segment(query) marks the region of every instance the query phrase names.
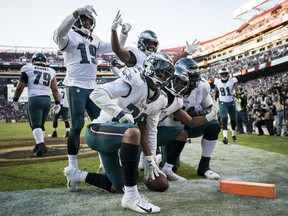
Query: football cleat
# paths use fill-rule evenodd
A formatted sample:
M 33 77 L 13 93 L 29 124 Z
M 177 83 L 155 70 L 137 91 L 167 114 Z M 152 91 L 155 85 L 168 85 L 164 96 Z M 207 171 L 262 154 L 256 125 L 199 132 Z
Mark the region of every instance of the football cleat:
M 157 206 L 156 206 L 149 202 L 149 200 L 145 197 L 140 195 L 135 199 L 127 199 L 124 194 L 124 196 L 122 198 L 121 204 L 124 209 L 130 209 L 136 212 L 143 213 L 155 213 L 160 212 L 161 209 Z
M 35 146 L 32 151 L 34 152 L 34 153 L 38 151 L 38 149 L 39 145 L 35 144 Z
M 68 190 L 72 192 L 76 192 L 78 189 L 78 184 L 80 181 L 80 172 L 82 171 L 80 171 L 74 167 L 70 166 L 68 166 L 64 168 L 64 175 L 66 176 L 67 180 L 67 186 Z
M 228 144 L 228 140 L 225 136 L 223 140 L 222 139 L 223 144 Z
M 206 179 L 214 180 L 218 180 L 220 177 L 217 173 L 212 171 L 213 170 L 208 170 L 203 174 L 208 178 Z
M 40 143 L 42 144 L 37 144 L 34 148 L 33 150 L 34 154 L 34 156 L 39 157 L 40 157 L 48 151 L 47 148 L 44 143 Z
M 232 135 L 232 139 L 235 143 L 237 140 L 237 139 L 235 135 L 233 137 Z
M 186 181 L 187 179 L 178 175 L 171 170 L 162 169 L 162 170 L 165 174 L 168 180 L 171 181 Z
M 51 136 L 52 137 L 57 137 L 57 132 L 55 131 L 54 130 Z

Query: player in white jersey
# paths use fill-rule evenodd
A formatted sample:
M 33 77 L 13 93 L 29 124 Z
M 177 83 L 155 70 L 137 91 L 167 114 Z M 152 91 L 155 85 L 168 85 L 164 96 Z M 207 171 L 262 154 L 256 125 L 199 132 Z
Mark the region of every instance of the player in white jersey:
M 59 93 L 61 109 L 60 110 L 58 113 L 54 114 L 53 125 L 53 132 L 51 136 L 52 137 L 57 137 L 57 130 L 58 124 L 58 120 L 61 116 L 64 122 L 66 131 L 65 137 L 67 138 L 69 135 L 70 128 L 69 119 L 69 109 L 67 97 L 65 89 L 65 86 L 64 86 L 62 81 L 59 81 L 58 84 L 58 93 Z
M 65 18 L 58 28 L 54 32 L 54 40 L 64 55 L 64 62 L 67 69 L 66 76 L 64 80 L 68 97 L 71 121 L 72 123 L 67 143 L 68 153 L 68 161 L 70 166 L 78 168 L 78 161 L 77 157 L 80 144 L 80 134 L 84 124 L 84 117 L 85 109 L 91 120 L 95 119 L 99 116 L 100 110 L 90 99 L 89 96 L 96 86 L 97 60 L 97 54 L 112 53 L 112 48 L 111 43 L 102 41 L 98 36 L 91 33 L 96 25 L 96 21 L 93 15 L 96 13 L 91 5 L 87 5 L 79 8 Z M 129 29 L 125 29 L 125 25 L 123 25 L 120 37 L 121 45 L 124 46 Z M 113 23 L 113 24 L 118 22 L 119 16 L 119 11 Z
M 218 110 L 214 111 L 215 113 L 215 118 L 209 118 L 209 111 L 211 114 L 211 106 L 213 103 L 212 109 L 218 108 L 217 102 L 212 100 L 211 96 L 209 95 L 210 89 L 208 82 L 203 79 L 200 80 L 200 75 L 194 70 L 197 69 L 197 65 L 193 59 L 189 58 L 182 58 L 176 62 L 175 67 L 180 66 L 184 68 L 189 75 L 189 89 L 184 94 L 183 100 L 183 104 L 182 108 L 194 119 L 198 116 L 203 116 L 208 117 L 209 121 L 204 124 L 198 125 L 192 128 L 186 123 L 182 121 L 177 117 L 171 115 L 162 122 L 161 123 L 166 126 L 172 126 L 177 127 L 184 128 L 189 138 L 197 137 L 203 135 L 201 142 L 202 150 L 202 155 L 197 171 L 198 175 L 205 176 L 210 179 L 215 179 L 219 178 L 219 175 L 211 170 L 209 166 L 210 158 L 217 142 L 218 135 L 220 130 L 219 124 L 216 118 Z M 168 141 L 169 145 L 162 145 L 161 149 L 162 159 L 161 165 L 166 162 L 169 155 L 173 155 L 174 152 L 173 147 L 171 149 L 171 145 Z M 178 158 L 173 164 L 172 172 L 176 172 L 180 165 L 180 158 Z M 205 111 L 200 111 L 194 107 L 204 107 Z M 193 106 L 195 113 L 190 112 Z M 183 137 L 182 142 L 186 142 Z
M 45 122 L 49 113 L 51 105 L 50 92 L 51 88 L 55 102 L 55 107 L 54 105 L 53 110 L 56 114 L 60 109 L 60 101 L 55 73 L 54 69 L 47 67 L 46 63 L 47 59 L 43 53 L 35 53 L 32 57 L 32 65 L 26 65 L 21 68 L 21 76 L 16 88 L 14 95 L 13 100 L 16 104 L 23 91 L 26 86 L 28 87 L 28 96 L 27 113 L 30 125 L 36 144 L 33 150 L 35 156 L 41 156 L 47 152 L 47 148 L 44 142 Z
M 225 144 L 228 144 L 228 114 L 229 114 L 232 132 L 232 139 L 234 142 L 237 141 L 236 136 L 236 108 L 234 100 L 234 94 L 238 94 L 238 88 L 237 83 L 238 81 L 236 77 L 229 77 L 229 73 L 230 73 L 228 69 L 224 67 L 225 68 L 220 68 L 218 72 L 219 73 L 221 77 L 220 79 L 216 78 L 214 81 L 215 88 L 216 92 L 216 96 L 214 97 L 218 98 L 219 96 L 220 108 L 220 114 L 222 126 L 223 138 L 222 142 Z
M 124 193 L 121 204 L 123 208 L 127 208 L 140 213 L 155 213 L 160 211 L 160 208 L 152 204 L 139 194 L 137 187 L 138 165 L 138 153 L 140 144 L 146 156 L 145 157 L 146 164 L 145 169 L 145 175 L 149 178 L 154 179 L 160 173 L 164 175 L 155 162 L 153 154 L 156 148 L 157 140 L 157 126 L 161 109 L 165 108 L 167 102 L 167 98 L 160 90 L 161 87 L 170 81 L 174 71 L 174 67 L 169 56 L 163 53 L 156 53 L 149 56 L 144 63 L 144 70 L 141 71 L 135 68 L 126 68 L 120 72 L 119 78 L 114 81 L 97 86 L 95 90 L 91 93 L 90 97 L 95 104 L 101 108 L 101 115 L 88 126 L 85 135 L 85 139 L 89 147 L 100 154 L 107 175 L 113 186 L 118 192 L 122 192 L 124 186 Z M 69 181 L 69 185 L 77 183 L 77 181 L 86 181 L 88 177 L 91 185 L 91 174 L 67 167 L 65 173 Z M 76 176 L 83 176 L 79 178 Z
M 113 50 L 119 59 L 128 67 L 134 67 L 138 68 L 143 66 L 143 63 L 147 57 L 148 56 L 153 53 L 157 52 L 157 51 L 159 44 L 158 38 L 155 32 L 150 30 L 146 30 L 142 32 L 139 36 L 137 44 L 137 49 L 132 47 L 128 47 L 124 48 L 120 44 L 118 38 L 117 31 L 115 31 L 112 27 L 111 38 L 111 42 L 113 49 Z M 191 54 L 196 50 L 199 45 L 200 42 L 196 40 L 191 44 L 188 44 L 188 42 L 186 42 L 186 47 L 184 51 L 179 53 L 172 58 L 172 59 L 174 63 L 179 59 L 185 57 L 190 54 Z
M 163 150 L 162 152 L 164 159 L 161 163 L 161 166 L 163 166 L 162 170 L 166 175 L 168 180 L 173 181 L 185 181 L 186 179 L 180 176 L 173 172 L 173 166 L 177 161 L 183 149 L 185 144 L 188 137 L 187 131 L 193 131 L 197 127 L 208 124 L 213 121 L 217 118 L 218 108 L 218 103 L 215 101 L 214 105 L 210 113 L 205 116 L 201 116 L 191 117 L 183 108 L 183 96 L 189 89 L 191 85 L 195 86 L 198 80 L 190 80 L 187 71 L 184 67 L 177 65 L 175 68 L 174 76 L 171 82 L 171 85 L 162 90 L 166 92 L 168 99 L 168 105 L 165 109 L 161 111 L 160 121 L 158 125 L 158 146 Z M 177 124 L 173 123 L 176 118 L 181 124 Z M 187 128 L 183 129 L 183 125 L 187 125 Z M 171 119 L 166 121 L 166 118 Z

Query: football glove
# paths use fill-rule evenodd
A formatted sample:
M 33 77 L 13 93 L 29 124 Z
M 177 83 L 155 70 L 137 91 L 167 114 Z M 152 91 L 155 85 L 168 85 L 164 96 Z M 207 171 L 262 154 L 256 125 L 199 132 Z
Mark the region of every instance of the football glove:
M 120 112 L 116 118 L 117 119 L 119 123 L 123 124 L 124 123 L 130 123 L 134 124 L 134 119 L 132 115 L 124 112 L 123 110 L 122 112 Z
M 113 58 L 109 63 L 109 68 L 111 68 L 116 67 L 121 65 L 120 60 L 117 58 Z
M 144 175 L 148 178 L 146 179 L 155 180 L 155 176 L 158 177 L 159 175 L 159 173 L 165 176 L 166 178 L 166 175 L 160 170 L 155 161 L 152 155 L 150 156 L 145 156 L 144 164 L 145 162 L 144 171 Z
M 185 52 L 188 54 L 193 54 L 197 49 L 200 43 L 200 41 L 196 41 L 198 40 L 196 38 L 192 44 L 187 43 L 189 42 L 187 41 L 186 40 L 186 45 Z
M 13 109 L 16 111 L 19 111 L 20 102 L 16 101 L 14 101 L 12 107 L 13 105 Z
M 219 111 L 219 102 L 215 100 L 213 100 L 213 104 L 211 108 L 211 112 L 205 116 L 207 121 L 209 122 L 213 120 L 213 119 L 217 119 L 217 115 Z
M 96 12 L 93 7 L 92 5 L 85 5 L 87 6 L 77 8 L 78 13 L 81 15 L 92 15 L 93 12 L 96 16 L 97 16 Z
M 118 27 L 122 22 L 121 13 L 120 15 L 120 10 L 118 10 L 117 14 L 113 21 L 112 25 L 111 29 L 112 27 L 112 30 L 116 30 Z
M 127 23 L 123 23 L 121 24 L 122 28 L 121 31 L 123 34 L 127 34 L 131 29 L 132 28 L 131 24 Z
M 56 114 L 59 113 L 60 109 L 61 109 L 61 105 L 59 104 L 55 104 L 52 108 L 52 113 Z

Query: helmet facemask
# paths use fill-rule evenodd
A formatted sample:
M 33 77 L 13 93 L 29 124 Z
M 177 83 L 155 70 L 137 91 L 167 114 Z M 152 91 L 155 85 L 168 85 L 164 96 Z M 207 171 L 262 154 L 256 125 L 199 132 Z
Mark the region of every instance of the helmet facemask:
M 177 96 L 181 96 L 185 94 L 189 87 L 189 77 L 187 73 L 184 68 L 180 66 L 176 66 L 175 69 L 173 77 L 171 81 L 166 87 L 173 95 Z
M 221 68 L 219 71 L 220 77 L 221 75 L 221 80 L 223 81 L 227 81 L 229 78 L 229 70 L 228 69 L 224 67 L 225 68 Z
M 84 35 L 89 36 L 92 34 L 93 30 L 94 29 L 96 25 L 96 21 L 94 17 L 92 15 L 90 16 L 84 15 L 80 15 L 76 22 L 74 23 L 73 28 L 83 33 Z M 88 29 L 89 28 L 85 28 L 85 24 L 82 23 L 85 22 L 90 22 L 90 26 L 92 26 Z
M 155 33 L 153 31 L 147 30 L 143 32 L 142 32 L 139 37 L 138 44 L 138 49 L 139 49 L 144 52 L 147 56 L 152 54 L 153 53 L 157 52 L 158 46 L 159 46 L 159 42 L 157 37 Z M 151 50 L 152 46 L 154 46 L 154 50 L 153 51 Z
M 146 60 L 144 64 L 144 75 L 153 81 L 153 83 L 159 87 L 160 88 L 167 85 L 171 80 L 173 76 L 174 71 L 174 67 L 170 57 L 167 56 L 169 55 L 163 54 L 159 54 L 154 53 L 156 54 L 151 54 Z

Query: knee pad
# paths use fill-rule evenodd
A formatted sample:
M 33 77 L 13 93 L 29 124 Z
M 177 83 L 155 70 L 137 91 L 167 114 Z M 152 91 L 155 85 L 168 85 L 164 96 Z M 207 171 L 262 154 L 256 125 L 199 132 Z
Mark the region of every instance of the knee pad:
M 220 124 L 212 124 L 208 126 L 204 131 L 204 133 L 203 138 L 207 140 L 217 140 L 221 129 Z

